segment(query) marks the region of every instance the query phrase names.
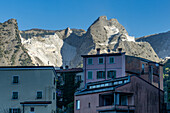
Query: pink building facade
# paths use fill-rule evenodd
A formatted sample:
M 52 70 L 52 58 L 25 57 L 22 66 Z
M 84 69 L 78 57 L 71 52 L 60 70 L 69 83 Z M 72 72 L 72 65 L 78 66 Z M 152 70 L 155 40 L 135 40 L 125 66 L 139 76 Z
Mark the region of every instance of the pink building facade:
M 80 91 L 75 93 L 74 100 L 74 113 L 162 113 L 163 106 L 163 93 L 164 95 L 162 84 L 162 70 L 160 65 L 157 69 L 160 69 L 158 73 L 154 74 L 154 68 L 152 68 L 151 72 L 146 70 L 150 68 L 145 66 L 144 74 L 142 70 L 143 68 L 141 61 L 149 64 L 152 63 L 155 65 L 157 63 L 134 57 L 126 57 L 125 53 L 118 52 L 120 53 L 103 54 L 91 55 L 83 55 L 83 66 L 84 74 L 85 80 L 84 78 L 85 88 Z M 153 82 L 154 76 L 158 76 L 158 81 Z M 131 63 L 130 61 L 137 60 L 139 59 L 139 62 L 135 62 Z M 157 85 L 154 84 L 157 83 Z
M 117 78 L 125 76 L 125 53 L 114 53 L 112 54 L 105 54 L 89 55 L 83 55 L 83 68 L 84 72 L 85 80 L 84 79 L 85 84 L 89 82 L 95 82 L 100 81 L 107 80 L 115 78 Z

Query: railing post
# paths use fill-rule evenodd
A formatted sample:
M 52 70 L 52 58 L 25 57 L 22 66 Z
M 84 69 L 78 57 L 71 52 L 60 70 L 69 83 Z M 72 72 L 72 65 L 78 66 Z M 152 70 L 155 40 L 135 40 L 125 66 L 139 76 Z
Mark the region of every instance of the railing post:
M 116 97 L 116 93 L 114 93 L 114 105 L 116 105 L 117 98 Z

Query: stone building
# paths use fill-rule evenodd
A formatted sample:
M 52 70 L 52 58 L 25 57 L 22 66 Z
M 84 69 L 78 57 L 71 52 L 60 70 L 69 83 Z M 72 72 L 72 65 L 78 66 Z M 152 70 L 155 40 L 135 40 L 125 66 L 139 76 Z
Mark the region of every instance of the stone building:
M 0 67 L 0 90 L 1 88 L 0 97 L 0 113 L 56 113 L 56 74 L 54 68 L 50 66 L 17 66 L 13 67 L 12 66 L 8 67 Z

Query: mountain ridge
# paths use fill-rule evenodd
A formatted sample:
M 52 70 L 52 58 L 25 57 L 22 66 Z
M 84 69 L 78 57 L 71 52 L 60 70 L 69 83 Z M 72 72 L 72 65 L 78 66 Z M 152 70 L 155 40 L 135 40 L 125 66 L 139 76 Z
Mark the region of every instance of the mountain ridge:
M 124 27 L 119 23 L 117 19 L 113 19 L 107 20 L 107 16 L 102 16 L 97 19 L 93 23 L 86 31 L 82 29 L 70 29 L 69 27 L 65 29 L 61 30 L 55 30 L 33 29 L 21 31 L 18 30 L 19 37 L 21 41 L 18 43 L 25 48 L 25 54 L 26 52 L 29 58 L 30 56 L 30 62 L 34 65 L 51 65 L 59 67 L 63 65 L 68 65 L 71 67 L 81 67 L 82 65 L 82 60 L 81 55 L 88 54 L 96 54 L 96 49 L 99 48 L 101 49 L 101 53 L 111 53 L 118 52 L 118 48 L 122 48 L 123 52 L 126 52 L 127 55 L 131 55 L 133 56 L 140 57 L 159 62 L 159 58 L 153 49 L 148 42 L 136 42 L 134 37 L 129 36 L 128 33 Z

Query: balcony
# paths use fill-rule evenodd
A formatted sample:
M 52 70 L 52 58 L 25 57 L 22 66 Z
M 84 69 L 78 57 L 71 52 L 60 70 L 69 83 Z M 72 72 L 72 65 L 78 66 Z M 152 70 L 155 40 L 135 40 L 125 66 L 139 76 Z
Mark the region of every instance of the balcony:
M 134 97 L 132 93 L 114 92 L 116 93 L 111 93 L 101 94 L 99 97 L 99 106 L 95 109 L 100 113 L 108 111 L 115 111 L 128 112 L 129 110 L 129 113 L 133 113 L 134 109 L 135 111 L 134 101 Z
M 111 105 L 107 106 L 97 106 L 96 110 L 100 112 L 109 111 L 131 111 L 131 112 L 135 110 L 135 106 L 133 105 Z
M 159 75 L 159 68 L 153 68 L 153 74 L 155 75 Z

